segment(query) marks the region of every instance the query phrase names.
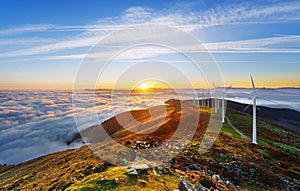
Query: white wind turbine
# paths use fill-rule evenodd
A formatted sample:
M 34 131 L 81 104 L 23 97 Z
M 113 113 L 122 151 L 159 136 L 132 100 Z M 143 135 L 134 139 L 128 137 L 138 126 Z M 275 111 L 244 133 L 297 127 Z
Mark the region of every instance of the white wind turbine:
M 215 95 L 214 102 L 214 112 L 217 113 L 218 105 L 219 100 L 218 99 L 217 95 Z M 216 92 L 217 87 L 216 86 L 214 82 L 213 83 L 213 84 L 215 92 Z
M 243 111 L 243 112 L 247 110 L 247 109 L 253 101 L 253 116 L 252 129 L 253 127 L 252 134 L 252 143 L 257 144 L 257 134 L 256 117 L 256 104 L 257 94 L 253 78 L 250 74 L 252 86 L 253 92 L 253 98 L 251 102 L 249 104 Z
M 199 93 L 197 90 L 197 95 L 196 97 L 194 93 L 193 96 L 193 103 L 198 106 L 200 106 Z
M 202 102 L 201 100 L 201 106 L 204 107 L 205 106 L 204 103 L 204 95 L 205 94 L 201 93 L 201 98 Z
M 197 105 L 200 106 L 200 101 L 199 92 L 197 90 Z
M 208 89 L 208 94 L 207 92 L 208 95 L 206 101 L 207 99 L 207 107 L 210 107 L 210 89 Z
M 222 112 L 222 120 L 221 120 L 223 124 L 225 121 L 225 96 L 227 92 L 231 87 L 231 84 L 229 87 L 224 89 L 225 88 L 221 88 L 223 89 L 222 94 L 222 103 L 221 107 L 223 108 L 221 108 Z M 218 96 L 216 96 L 215 101 L 214 110 L 215 108 L 215 114 L 217 111 L 218 108 L 219 110 L 219 104 L 220 100 Z M 218 87 L 213 83 L 215 89 L 220 88 Z
M 222 123 L 226 122 L 225 121 L 225 96 L 227 92 L 231 87 L 231 84 L 229 87 L 225 89 L 222 93 L 223 93 L 222 98 Z

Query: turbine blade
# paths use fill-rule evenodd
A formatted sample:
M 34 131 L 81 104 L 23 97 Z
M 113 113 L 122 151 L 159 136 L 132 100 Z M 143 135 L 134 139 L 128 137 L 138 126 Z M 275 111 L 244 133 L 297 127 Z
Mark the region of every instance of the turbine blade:
M 225 93 L 230 89 L 231 89 L 232 85 L 230 85 L 230 86 L 226 88 Z
M 255 91 L 255 86 L 254 81 L 252 75 L 250 75 L 252 84 L 252 87 Z
M 214 82 L 212 82 L 214 87 L 215 89 L 216 87 L 216 86 Z
M 254 100 L 256 98 L 253 98 L 250 102 L 245 108 L 242 112 L 245 112 L 249 107 Z

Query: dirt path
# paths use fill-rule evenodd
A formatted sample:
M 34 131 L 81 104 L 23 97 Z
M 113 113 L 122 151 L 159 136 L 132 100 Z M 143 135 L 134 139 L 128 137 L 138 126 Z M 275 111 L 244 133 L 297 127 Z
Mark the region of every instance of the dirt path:
M 250 138 L 246 136 L 241 132 L 237 129 L 235 128 L 237 127 L 234 127 L 230 120 L 226 117 L 226 120 L 231 127 L 242 137 L 240 138 L 250 141 L 251 139 Z

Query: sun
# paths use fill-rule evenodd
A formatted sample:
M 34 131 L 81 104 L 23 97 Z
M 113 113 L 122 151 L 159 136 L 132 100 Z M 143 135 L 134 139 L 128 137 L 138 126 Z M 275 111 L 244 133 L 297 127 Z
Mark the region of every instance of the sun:
M 147 83 L 146 83 L 142 83 L 137 87 L 144 90 L 150 87 L 149 86 Z

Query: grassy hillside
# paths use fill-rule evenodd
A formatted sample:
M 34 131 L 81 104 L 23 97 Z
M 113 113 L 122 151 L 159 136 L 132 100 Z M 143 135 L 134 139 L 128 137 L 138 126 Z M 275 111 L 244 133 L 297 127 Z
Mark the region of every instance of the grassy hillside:
M 192 185 L 200 184 L 208 188 L 212 187 L 220 190 L 224 189 L 273 190 L 300 189 L 300 177 L 299 134 L 261 121 L 258 122 L 258 145 L 254 145 L 245 140 L 225 122 L 214 145 L 204 154 L 200 155 L 198 151 L 205 131 L 211 110 L 207 108 L 201 108 L 201 118 L 196 134 L 193 139 L 178 156 L 173 158 L 162 165 L 156 165 L 151 161 L 142 160 L 139 164 L 147 164 L 148 168 L 137 175 L 132 175 L 127 172 L 130 165 L 134 165 L 135 161 L 123 166 L 115 166 L 101 160 L 86 146 L 76 149 L 56 153 L 45 156 L 14 166 L 0 169 L 0 190 L 123 190 L 174 190 L 178 188 L 179 177 L 183 177 Z M 238 112 L 229 110 L 226 114 L 234 126 L 245 135 L 251 137 L 251 117 Z M 169 105 L 166 123 L 162 125 L 153 136 L 159 137 L 161 142 L 168 138 L 162 131 L 166 127 L 171 134 L 172 128 L 177 122 L 180 111 L 176 105 Z M 115 138 L 122 144 L 132 148 L 138 141 L 148 137 L 125 133 L 117 128 L 114 132 L 123 132 L 115 134 Z M 143 117 L 136 111 L 136 116 Z M 219 182 L 216 177 L 223 179 Z

